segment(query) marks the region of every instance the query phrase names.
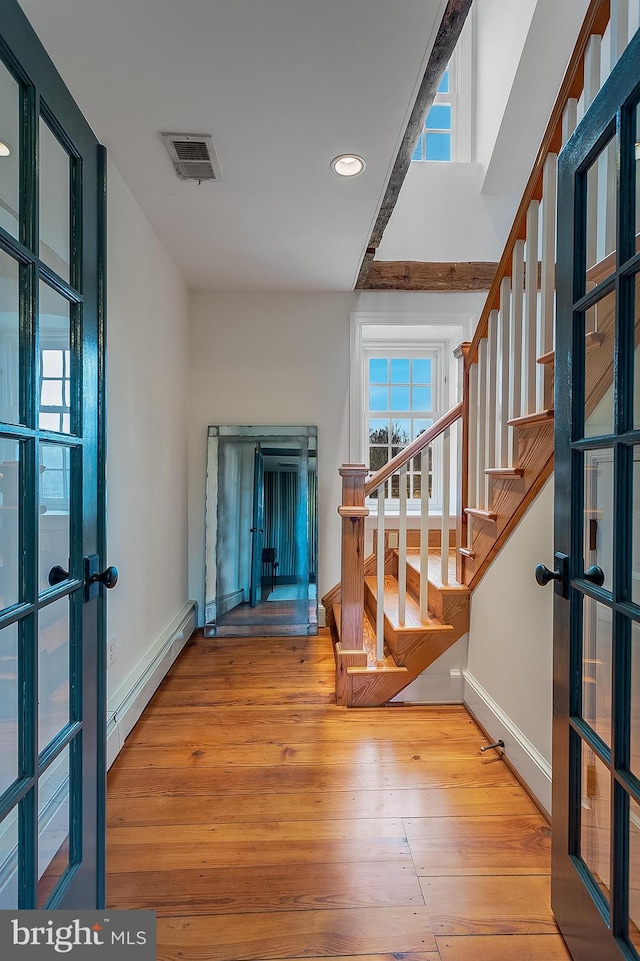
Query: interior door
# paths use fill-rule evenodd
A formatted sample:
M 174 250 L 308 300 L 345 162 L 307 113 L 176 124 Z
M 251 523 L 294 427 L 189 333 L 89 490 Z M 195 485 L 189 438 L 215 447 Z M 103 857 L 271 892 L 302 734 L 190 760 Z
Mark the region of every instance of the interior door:
M 104 903 L 105 681 L 102 599 L 98 595 L 98 556 L 104 553 L 102 470 L 99 454 L 103 409 L 101 392 L 102 350 L 101 282 L 104 155 L 15 0 L 4 0 L 0 25 L 0 452 L 0 908 L 97 907 Z M 114 583 L 114 571 L 103 573 L 103 580 Z
M 559 165 L 558 299 L 555 390 L 556 456 L 555 493 L 555 571 L 546 574 L 554 580 L 554 695 L 552 903 L 560 928 L 576 961 L 605 961 L 640 958 L 640 365 L 639 361 L 640 323 L 639 185 L 640 125 L 638 121 L 640 41 L 636 36 L 561 154 Z
M 261 602 L 262 551 L 264 542 L 264 462 L 259 442 L 255 447 L 254 460 L 253 505 L 253 512 L 251 532 L 252 536 L 252 554 L 250 600 L 250 604 L 253 608 Z

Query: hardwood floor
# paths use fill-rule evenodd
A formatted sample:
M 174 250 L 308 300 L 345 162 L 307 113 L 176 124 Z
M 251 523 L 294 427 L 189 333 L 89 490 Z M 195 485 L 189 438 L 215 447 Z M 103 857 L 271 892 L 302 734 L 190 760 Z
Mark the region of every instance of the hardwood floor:
M 158 912 L 158 958 L 162 960 L 260 961 L 334 958 L 349 961 L 563 961 L 570 958 L 554 923 L 549 904 L 550 829 L 500 759 L 478 753 L 485 739 L 463 707 L 348 709 L 334 705 L 334 668 L 329 634 L 312 637 L 206 639 L 195 634 L 156 694 L 110 771 L 108 786 L 108 903 L 111 908 L 152 908 Z

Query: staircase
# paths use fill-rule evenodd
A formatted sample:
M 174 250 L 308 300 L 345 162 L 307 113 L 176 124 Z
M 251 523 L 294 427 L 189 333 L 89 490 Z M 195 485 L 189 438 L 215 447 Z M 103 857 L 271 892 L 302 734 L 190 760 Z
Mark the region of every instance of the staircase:
M 322 598 L 335 647 L 337 703 L 351 707 L 383 705 L 398 694 L 469 630 L 471 593 L 553 471 L 554 419 L 554 345 L 557 196 L 557 155 L 605 80 L 600 65 L 600 47 L 606 34 L 613 65 L 627 43 L 623 15 L 629 0 L 592 0 L 472 342 L 461 345 L 455 353 L 460 365 L 461 394 L 455 406 L 371 477 L 362 463 L 342 466 L 342 581 Z M 588 414 L 601 402 L 612 380 L 614 311 L 611 297 L 585 313 L 584 330 L 586 362 L 585 407 Z M 407 467 L 416 458 L 421 458 L 420 534 L 417 548 L 407 541 Z M 389 493 L 395 492 L 398 522 L 398 548 L 390 549 L 386 524 Z M 374 507 L 377 513 L 376 552 L 364 558 L 365 519 Z M 430 517 L 429 464 L 440 465 L 433 481 L 441 500 L 438 518 Z M 609 255 L 587 269 L 588 286 L 594 286 L 610 272 Z M 601 227 L 596 209 L 588 213 L 587 233 L 596 236 Z M 615 162 L 603 174 L 615 184 Z M 437 533 L 437 546 L 428 542 Z

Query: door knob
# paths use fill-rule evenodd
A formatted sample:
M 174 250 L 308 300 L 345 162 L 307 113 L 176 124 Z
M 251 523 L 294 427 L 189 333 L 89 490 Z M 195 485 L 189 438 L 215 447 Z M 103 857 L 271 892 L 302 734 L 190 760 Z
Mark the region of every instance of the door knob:
M 116 585 L 118 581 L 118 569 L 114 566 L 109 566 L 102 572 L 93 574 L 90 579 L 90 583 L 95 583 L 97 582 L 103 584 L 106 589 L 113 589 Z
M 554 556 L 555 565 L 554 570 L 550 570 L 545 564 L 538 564 L 535 568 L 535 579 L 539 586 L 546 586 L 550 581 L 554 580 L 554 591 L 560 596 L 566 599 L 569 595 L 569 556 L 560 552 L 556 552 Z
M 535 579 L 539 586 L 545 586 L 552 580 L 561 580 L 563 575 L 559 572 L 550 570 L 545 564 L 538 564 L 535 569 Z
M 593 565 L 584 572 L 584 579 L 598 586 L 603 586 L 605 579 L 605 575 L 602 569 L 598 565 Z
M 51 587 L 61 583 L 69 578 L 69 571 L 64 570 L 60 565 L 52 567 L 48 575 L 48 582 Z
M 85 603 L 91 601 L 99 596 L 99 585 L 101 584 L 108 589 L 112 589 L 117 584 L 118 578 L 118 571 L 116 567 L 112 566 L 107 567 L 104 571 L 100 572 L 99 567 L 100 560 L 98 554 L 86 555 L 84 561 L 84 599 Z

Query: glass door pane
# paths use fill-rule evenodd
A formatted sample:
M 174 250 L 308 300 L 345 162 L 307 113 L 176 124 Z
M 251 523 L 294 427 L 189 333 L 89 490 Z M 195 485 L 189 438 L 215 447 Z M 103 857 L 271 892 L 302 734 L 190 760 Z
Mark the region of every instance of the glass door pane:
M 20 219 L 19 200 L 20 166 L 20 87 L 5 65 L 0 60 L 0 226 L 14 237 L 19 237 L 19 223 Z
M 71 161 L 68 154 L 44 119 L 40 118 L 39 133 L 40 165 L 39 163 L 40 259 L 65 281 L 70 281 L 71 199 Z

